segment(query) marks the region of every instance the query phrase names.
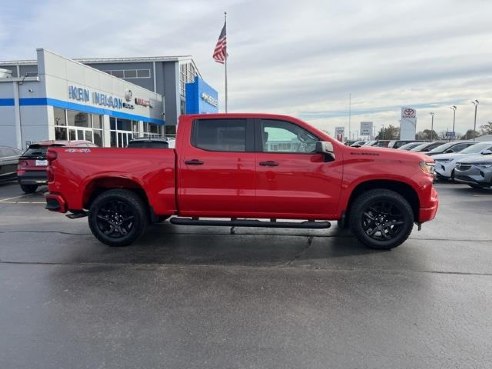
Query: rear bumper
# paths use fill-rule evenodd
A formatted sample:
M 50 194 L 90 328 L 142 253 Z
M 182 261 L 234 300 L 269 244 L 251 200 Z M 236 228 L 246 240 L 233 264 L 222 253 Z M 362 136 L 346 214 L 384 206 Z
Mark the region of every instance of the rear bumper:
M 57 211 L 55 212 L 66 213 L 67 211 L 67 206 L 66 202 L 61 195 L 48 193 L 45 197 L 46 201 L 46 206 L 45 208 L 51 211 Z
M 34 172 L 30 172 L 18 173 L 18 176 L 17 174 L 19 184 L 24 185 L 43 185 L 47 184 L 47 172 L 45 171 L 32 171 Z

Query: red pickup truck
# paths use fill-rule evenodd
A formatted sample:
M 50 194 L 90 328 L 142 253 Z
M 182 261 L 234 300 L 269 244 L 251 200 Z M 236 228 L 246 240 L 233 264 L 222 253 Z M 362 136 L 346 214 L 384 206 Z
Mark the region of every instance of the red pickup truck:
M 169 219 L 171 223 L 183 225 L 314 228 L 328 228 L 335 219 L 340 227 L 349 227 L 360 242 L 372 248 L 390 249 L 403 243 L 412 231 L 414 222 L 419 225 L 434 218 L 438 207 L 438 195 L 433 185 L 434 161 L 423 154 L 403 152 L 385 148 L 364 147 L 356 148 L 345 146 L 323 132 L 298 119 L 282 115 L 260 114 L 209 114 L 180 116 L 175 149 L 85 148 L 50 148 L 48 154 L 48 180 L 47 209 L 63 213 L 70 212 L 69 217 L 74 218 L 88 215 L 89 227 L 96 238 L 109 246 L 123 246 L 131 244 L 144 232 L 148 224 Z

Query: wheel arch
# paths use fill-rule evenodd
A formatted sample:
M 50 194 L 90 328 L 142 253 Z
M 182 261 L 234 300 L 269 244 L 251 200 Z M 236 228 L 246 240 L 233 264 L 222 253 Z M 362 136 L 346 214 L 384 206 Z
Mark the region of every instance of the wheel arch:
M 100 194 L 113 189 L 117 189 L 128 190 L 135 193 L 143 202 L 147 207 L 152 220 L 153 212 L 148 197 L 143 187 L 138 183 L 132 179 L 124 178 L 105 177 L 103 178 L 93 179 L 85 188 L 83 198 L 83 205 L 85 209 L 89 209 L 94 201 Z
M 408 184 L 402 182 L 387 180 L 372 180 L 370 181 L 364 182 L 357 185 L 352 192 L 347 204 L 347 208 L 343 214 L 342 219 L 345 226 L 350 216 L 350 210 L 355 200 L 362 194 L 370 190 L 377 189 L 385 189 L 393 191 L 404 197 L 410 203 L 415 220 L 419 219 L 419 213 L 420 201 L 417 192 Z

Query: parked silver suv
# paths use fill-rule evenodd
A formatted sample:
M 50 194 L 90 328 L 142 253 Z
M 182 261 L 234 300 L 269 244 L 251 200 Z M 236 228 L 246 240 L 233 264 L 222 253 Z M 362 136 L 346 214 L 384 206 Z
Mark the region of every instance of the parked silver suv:
M 455 170 L 455 181 L 467 184 L 474 188 L 483 188 L 492 186 L 492 151 L 490 154 L 473 156 L 461 159 L 457 162 Z

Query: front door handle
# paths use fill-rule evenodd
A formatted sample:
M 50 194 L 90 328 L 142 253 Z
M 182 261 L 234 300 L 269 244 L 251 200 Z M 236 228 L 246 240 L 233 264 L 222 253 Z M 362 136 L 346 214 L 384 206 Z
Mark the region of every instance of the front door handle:
M 193 160 L 189 160 L 185 161 L 185 164 L 188 165 L 203 165 L 204 163 L 203 161 L 196 159 L 191 159 Z
M 278 166 L 279 164 L 278 162 L 274 161 L 264 161 L 259 163 L 260 166 L 267 166 L 271 167 Z

